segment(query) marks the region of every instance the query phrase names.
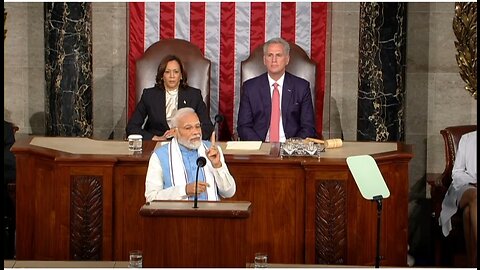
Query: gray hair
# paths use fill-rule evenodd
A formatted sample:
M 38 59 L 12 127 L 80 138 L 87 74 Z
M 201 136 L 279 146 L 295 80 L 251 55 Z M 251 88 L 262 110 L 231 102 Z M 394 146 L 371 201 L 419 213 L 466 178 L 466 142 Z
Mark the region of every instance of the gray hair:
M 174 128 L 177 128 L 181 119 L 182 119 L 184 115 L 188 114 L 195 113 L 194 109 L 189 107 L 183 107 L 185 108 L 178 109 L 174 114 L 171 121 Z
M 268 46 L 272 44 L 279 44 L 283 45 L 285 54 L 288 55 L 289 55 L 290 50 L 290 46 L 288 42 L 285 40 L 279 37 L 277 38 L 273 38 L 269 40 L 264 44 L 263 49 L 264 55 L 266 55 L 267 54 Z

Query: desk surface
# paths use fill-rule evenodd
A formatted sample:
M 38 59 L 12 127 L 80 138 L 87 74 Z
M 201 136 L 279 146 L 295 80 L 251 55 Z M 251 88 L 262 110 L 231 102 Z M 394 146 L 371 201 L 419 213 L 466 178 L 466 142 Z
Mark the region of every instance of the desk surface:
M 13 260 L 4 260 L 4 268 L 128 268 L 128 261 L 48 261 L 26 260 L 17 261 Z
M 128 261 L 40 261 L 32 260 L 26 261 L 4 260 L 4 268 L 128 268 Z M 268 268 L 335 268 L 342 267 L 340 268 L 354 267 L 352 268 L 367 267 L 365 266 L 333 265 L 316 264 L 268 264 Z M 245 268 L 254 268 L 253 263 L 247 263 Z
M 63 152 L 72 155 L 83 155 L 87 154 L 92 155 L 132 156 L 148 158 L 154 149 L 160 145 L 156 141 L 143 141 L 143 152 L 134 154 L 128 150 L 128 143 L 125 141 L 109 141 L 95 140 L 86 138 L 68 137 L 31 137 L 24 140 L 22 140 L 25 146 L 34 146 Z M 321 158 L 338 158 L 342 159 L 356 155 L 372 155 L 380 153 L 393 152 L 399 150 L 397 142 L 343 142 L 342 147 L 337 148 L 327 149 L 321 154 Z M 278 158 L 279 154 L 279 143 L 262 143 L 260 150 L 227 150 L 226 147 L 227 142 L 219 142 L 218 144 L 226 155 L 239 156 L 269 156 Z M 21 146 L 21 143 L 17 143 L 16 146 Z
M 159 200 L 157 201 L 149 202 L 141 207 L 140 211 L 140 215 L 145 216 L 162 216 L 166 217 L 170 216 L 174 216 L 207 217 L 218 217 L 245 218 L 250 216 L 251 208 L 251 202 L 231 201 L 225 201 L 221 202 L 211 201 L 202 201 L 198 202 L 198 208 L 193 208 L 193 203 L 190 201 L 163 201 Z

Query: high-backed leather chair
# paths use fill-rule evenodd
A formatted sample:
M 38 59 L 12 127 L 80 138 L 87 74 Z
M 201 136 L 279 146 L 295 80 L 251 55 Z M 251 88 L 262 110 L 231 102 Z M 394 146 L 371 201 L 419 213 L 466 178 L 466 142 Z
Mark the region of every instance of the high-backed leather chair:
M 151 45 L 136 62 L 136 103 L 139 103 L 143 90 L 154 86 L 158 66 L 164 56 L 171 54 L 178 56 L 182 62 L 187 73 L 187 84 L 201 90 L 203 98 L 208 110 L 210 106 L 210 68 L 211 64 L 210 60 L 206 59 L 198 47 L 188 41 L 180 39 L 163 39 Z
M 313 106 L 315 110 L 315 102 L 316 70 L 316 63 L 310 59 L 304 50 L 299 46 L 294 43 L 290 43 L 290 61 L 286 68 L 288 72 L 309 81 L 311 90 Z M 247 80 L 260 75 L 267 71 L 266 67 L 263 62 L 263 44 L 257 47 L 250 55 L 247 59 L 241 62 L 241 85 Z
M 461 125 L 448 127 L 440 131 L 441 135 L 443 136 L 445 153 L 445 167 L 443 172 L 440 177 L 433 183 L 429 183 L 431 186 L 431 196 L 434 219 L 437 225 L 441 210 L 441 206 L 446 193 L 452 181 L 452 171 L 460 139 L 464 134 L 477 130 L 477 125 Z M 461 253 L 465 253 L 465 245 L 463 229 L 463 220 L 461 210 L 452 217 L 452 230 L 447 237 L 444 237 L 439 226 L 435 232 L 434 238 L 435 246 L 435 262 L 437 266 L 445 266 L 462 267 L 466 265 L 456 265 L 456 261 L 454 257 Z

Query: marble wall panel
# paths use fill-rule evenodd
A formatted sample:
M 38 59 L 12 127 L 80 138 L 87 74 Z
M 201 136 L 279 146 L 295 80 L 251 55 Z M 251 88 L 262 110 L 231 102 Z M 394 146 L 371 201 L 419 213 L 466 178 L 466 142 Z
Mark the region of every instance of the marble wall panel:
M 43 96 L 39 99 L 37 92 L 32 93 L 33 89 L 41 89 L 41 94 L 44 93 L 44 72 L 43 15 L 43 3 L 7 3 L 3 4 L 8 14 L 5 26 L 8 31 L 7 36 L 4 42 L 4 109 L 5 119 L 11 121 L 20 128 L 19 132 L 26 133 L 32 132 L 29 122 L 32 111 L 44 111 Z M 29 101 L 33 101 L 32 105 Z M 21 102 L 22 106 L 18 103 Z
M 330 132 L 330 138 L 343 138 L 346 140 L 355 140 L 356 128 L 356 122 L 358 79 L 358 55 L 359 33 L 359 3 L 343 3 L 337 2 L 331 4 L 332 8 L 331 19 L 332 36 L 331 45 L 331 68 L 330 79 L 331 83 L 329 100 L 330 106 L 329 110 L 323 113 L 330 116 L 331 127 Z
M 331 67 L 333 72 L 357 72 L 358 66 L 358 54 L 359 32 L 358 34 L 359 27 L 358 23 L 359 17 L 359 10 L 355 11 L 340 11 L 336 9 L 336 3 L 334 3 L 332 13 L 332 30 L 331 51 L 332 49 Z
M 93 3 L 93 64 L 94 76 L 93 81 L 94 129 L 94 138 L 105 139 L 111 138 L 118 139 L 123 139 L 125 135 L 126 118 L 127 68 L 127 3 Z
M 427 132 L 428 108 L 428 73 L 406 73 L 406 102 L 408 105 L 406 108 L 406 126 L 407 142 L 409 135 L 421 135 L 426 136 Z
M 70 136 L 91 137 L 93 133 L 92 79 L 93 75 L 92 66 L 92 10 L 91 3 L 45 3 L 45 46 L 46 108 L 46 134 L 50 136 Z
M 339 130 L 335 130 L 335 136 L 331 137 L 340 138 L 350 141 L 356 141 L 356 136 L 357 116 L 356 112 L 357 106 L 357 92 L 358 88 L 357 73 L 351 72 L 353 73 L 338 72 L 340 73 L 332 73 L 332 85 L 331 108 L 330 112 L 328 112 L 332 117 L 332 126 L 336 126 L 340 128 Z
M 360 49 L 358 70 L 359 74 L 357 136 L 357 140 L 382 141 L 404 141 L 405 135 L 404 127 L 405 89 L 405 67 L 406 21 L 406 3 L 362 3 L 360 15 Z
M 32 67 L 27 69 L 28 83 L 27 93 L 28 97 L 26 100 L 28 101 L 27 108 L 26 106 L 27 112 L 28 122 L 25 123 L 29 126 L 29 133 L 36 135 L 45 135 L 45 71 L 44 67 Z
M 24 121 L 26 112 L 25 108 L 28 103 L 28 98 L 27 89 L 28 85 L 27 76 L 27 72 L 25 68 L 19 67 L 10 67 L 4 69 L 4 116 L 5 120 L 12 122 L 20 128 L 24 133 Z
M 428 9 L 429 5 L 424 3 L 408 3 L 407 14 L 408 21 L 407 25 L 406 58 L 406 73 L 415 73 L 420 72 L 427 73 L 429 66 L 429 52 L 430 48 L 429 44 L 430 40 L 430 25 L 429 23 L 430 13 Z
M 455 58 L 456 49 L 453 42 L 456 40 L 453 30 L 452 25 L 454 14 L 454 3 L 443 3 L 443 5 L 434 5 L 438 7 L 449 7 L 448 10 L 441 9 L 437 12 L 440 8 L 432 9 L 433 11 L 430 15 L 429 21 L 430 29 L 430 51 L 429 72 L 437 73 L 452 72 L 457 72 L 457 64 Z

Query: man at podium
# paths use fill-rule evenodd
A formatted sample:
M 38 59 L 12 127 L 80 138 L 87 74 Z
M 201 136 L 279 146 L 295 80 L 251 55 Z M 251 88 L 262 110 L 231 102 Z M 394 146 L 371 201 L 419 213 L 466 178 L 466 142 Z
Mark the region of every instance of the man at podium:
M 147 202 L 155 200 L 193 200 L 195 195 L 196 177 L 198 174 L 198 200 L 219 201 L 220 197 L 229 198 L 235 194 L 236 188 L 235 180 L 227 168 L 221 148 L 215 145 L 215 132 L 211 136 L 211 142 L 202 140 L 202 134 L 201 125 L 198 117 L 193 109 L 188 107 L 177 110 L 172 119 L 172 123 L 174 128 L 174 138 L 168 143 L 154 150 L 150 158 L 146 176 L 145 191 L 145 197 Z

